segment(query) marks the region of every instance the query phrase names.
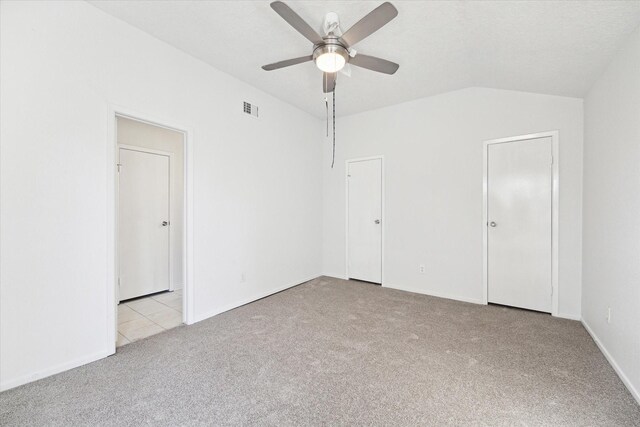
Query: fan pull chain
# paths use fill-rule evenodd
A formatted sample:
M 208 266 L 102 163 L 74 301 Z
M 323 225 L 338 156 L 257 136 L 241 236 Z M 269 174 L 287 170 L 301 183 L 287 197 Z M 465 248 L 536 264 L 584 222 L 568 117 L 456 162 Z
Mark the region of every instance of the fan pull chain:
M 330 136 L 329 135 L 329 120 L 328 101 L 328 97 L 325 96 L 324 102 L 325 101 L 326 119 L 326 137 Z
M 335 89 L 337 85 L 335 84 L 334 83 L 333 94 L 333 100 L 332 105 L 333 103 L 333 150 L 332 163 L 331 168 L 333 169 L 335 161 L 335 149 L 336 145 L 335 136 L 335 121 L 336 117 L 335 116 Z

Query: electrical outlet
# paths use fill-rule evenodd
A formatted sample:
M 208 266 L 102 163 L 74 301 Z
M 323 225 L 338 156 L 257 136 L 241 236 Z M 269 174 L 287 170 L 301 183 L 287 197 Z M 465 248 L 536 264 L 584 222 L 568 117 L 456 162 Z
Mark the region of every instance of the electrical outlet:
M 425 274 L 425 267 L 424 265 L 420 265 L 419 268 L 419 273 L 421 274 Z
M 247 280 L 246 279 L 244 271 L 242 274 L 241 272 L 240 281 L 242 283 L 243 283 Z
M 607 323 L 610 324 L 611 322 L 611 309 L 612 308 L 608 307 L 607 314 Z

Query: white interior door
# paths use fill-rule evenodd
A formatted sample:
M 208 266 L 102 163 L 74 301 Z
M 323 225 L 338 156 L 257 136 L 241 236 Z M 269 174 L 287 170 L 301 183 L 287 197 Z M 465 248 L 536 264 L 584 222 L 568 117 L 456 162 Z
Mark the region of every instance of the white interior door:
M 382 282 L 382 159 L 373 159 L 361 161 L 348 162 L 348 259 L 348 274 L 349 278 L 378 283 Z
M 551 313 L 552 307 L 552 142 L 550 137 L 488 145 L 487 205 L 488 270 L 488 301 L 496 303 Z
M 170 182 L 169 167 L 169 157 L 164 155 L 119 148 L 119 256 L 119 300 L 124 300 L 169 289 L 170 280 L 169 223 L 170 202 L 169 195 Z

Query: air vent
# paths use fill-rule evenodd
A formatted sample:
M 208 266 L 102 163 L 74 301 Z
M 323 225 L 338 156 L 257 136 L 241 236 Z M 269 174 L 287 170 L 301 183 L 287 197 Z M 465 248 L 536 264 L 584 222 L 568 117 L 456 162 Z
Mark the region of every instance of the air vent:
M 257 118 L 258 116 L 258 106 L 257 106 L 245 101 L 244 103 L 243 101 L 243 112 Z

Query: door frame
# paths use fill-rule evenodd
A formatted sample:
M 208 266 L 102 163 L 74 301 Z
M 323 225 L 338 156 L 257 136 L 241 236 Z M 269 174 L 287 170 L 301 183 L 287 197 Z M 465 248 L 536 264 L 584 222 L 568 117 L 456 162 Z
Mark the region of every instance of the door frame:
M 349 165 L 352 163 L 374 160 L 381 160 L 381 221 L 382 225 L 381 230 L 381 286 L 384 286 L 385 281 L 384 276 L 385 254 L 384 247 L 386 222 L 385 217 L 385 176 L 384 155 L 376 155 L 378 156 L 373 156 L 349 159 L 345 161 L 345 239 L 345 279 L 349 280 L 349 193 L 348 177 Z
M 552 216 L 551 257 L 552 275 L 551 279 L 552 291 L 552 307 L 551 312 L 552 316 L 558 316 L 558 288 L 559 282 L 558 268 L 559 254 L 558 247 L 559 225 L 559 133 L 556 129 L 555 131 L 550 131 L 490 140 L 484 141 L 483 146 L 483 204 L 482 219 L 483 241 L 483 303 L 488 305 L 488 287 L 489 283 L 488 272 L 488 182 L 488 149 L 490 145 L 499 144 L 550 137 L 552 146 Z
M 169 291 L 174 291 L 173 270 L 174 252 L 172 246 L 173 239 L 171 237 L 172 232 L 171 225 L 171 212 L 173 207 L 171 187 L 173 182 L 172 178 L 174 165 L 173 160 L 174 155 L 170 152 L 131 145 L 123 144 L 117 144 L 117 164 L 120 164 L 119 150 L 122 149 L 155 155 L 167 156 L 169 160 L 169 212 L 167 220 L 169 224 Z M 118 198 L 118 208 L 119 204 L 120 176 L 117 172 L 116 177 L 116 194 Z M 119 286 L 116 286 L 116 302 L 118 305 L 120 301 L 119 294 Z M 119 272 L 119 258 L 116 261 L 116 272 Z M 119 225 L 119 212 L 118 210 L 116 221 Z
M 125 118 L 179 132 L 184 135 L 183 142 L 184 173 L 183 202 L 183 275 L 182 279 L 183 285 L 183 323 L 189 325 L 194 323 L 194 292 L 193 288 L 194 268 L 193 206 L 193 131 L 191 127 L 162 118 L 155 117 L 120 105 L 109 103 L 108 107 L 107 126 L 107 177 L 106 181 L 107 185 L 106 215 L 107 219 L 107 244 L 106 251 L 107 255 L 106 306 L 106 347 L 108 354 L 114 354 L 116 350 L 117 326 L 117 304 L 118 254 L 117 250 L 118 228 L 118 177 L 117 166 L 118 160 L 117 123 L 117 117 Z

